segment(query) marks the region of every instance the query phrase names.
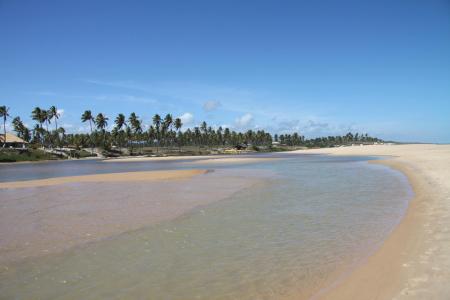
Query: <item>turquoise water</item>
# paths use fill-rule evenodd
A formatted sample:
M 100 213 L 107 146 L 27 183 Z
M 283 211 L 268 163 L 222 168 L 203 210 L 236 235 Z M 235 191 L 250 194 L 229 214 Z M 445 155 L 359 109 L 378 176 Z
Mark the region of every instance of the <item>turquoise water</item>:
M 38 258 L 17 264 L 6 272 L 0 273 L 0 293 L 4 299 L 256 299 L 306 299 L 333 282 L 336 278 L 349 270 L 378 247 L 401 218 L 412 195 L 406 178 L 398 172 L 383 166 L 369 164 L 360 158 L 345 158 L 286 156 L 290 158 L 259 164 L 228 166 L 226 171 L 247 176 L 257 174 L 261 177 L 255 185 L 238 191 L 225 199 L 193 210 L 181 217 L 70 250 L 61 254 Z M 208 165 L 208 167 L 219 170 L 225 167 Z M 121 184 L 120 189 L 126 189 L 128 184 Z

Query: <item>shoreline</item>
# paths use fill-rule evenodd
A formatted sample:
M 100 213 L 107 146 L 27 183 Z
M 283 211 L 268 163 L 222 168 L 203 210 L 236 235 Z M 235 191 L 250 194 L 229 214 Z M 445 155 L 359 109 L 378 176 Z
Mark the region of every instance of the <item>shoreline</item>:
M 438 239 L 432 234 L 441 230 L 438 224 L 443 221 L 435 218 L 434 212 L 439 205 L 450 206 L 445 196 L 448 192 L 448 185 L 443 184 L 442 190 L 436 189 L 436 185 L 442 184 L 446 177 L 445 168 L 445 163 L 449 161 L 450 147 L 433 145 L 389 145 L 391 146 L 350 147 L 346 149 L 324 149 L 303 151 L 311 153 L 334 155 L 371 156 L 391 156 L 380 160 L 370 160 L 369 163 L 380 164 L 402 172 L 407 178 L 413 190 L 414 194 L 403 217 L 379 248 L 373 253 L 335 281 L 331 286 L 325 287 L 310 299 L 332 299 L 336 300 L 353 299 L 444 299 L 449 290 L 445 283 L 449 280 L 450 276 L 442 265 L 450 265 L 449 245 L 441 242 L 444 238 Z M 441 153 L 441 162 L 436 158 L 423 156 L 434 150 Z M 429 173 L 431 164 L 440 165 L 441 170 L 434 170 L 435 176 Z M 449 211 L 445 211 L 439 217 L 448 218 Z M 433 257 L 441 251 L 439 259 Z M 416 154 L 414 148 L 422 148 Z M 448 226 L 443 230 L 447 234 Z M 433 288 L 429 285 L 433 279 Z

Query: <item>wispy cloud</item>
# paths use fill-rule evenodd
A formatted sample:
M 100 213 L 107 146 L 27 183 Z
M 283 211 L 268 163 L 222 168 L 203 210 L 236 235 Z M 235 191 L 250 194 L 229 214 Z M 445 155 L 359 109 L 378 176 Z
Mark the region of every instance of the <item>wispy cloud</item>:
M 220 101 L 214 100 L 207 100 L 203 105 L 203 107 L 204 111 L 209 112 L 213 111 L 220 107 L 221 105 Z
M 153 82 L 151 83 L 139 83 L 132 80 L 108 81 L 89 79 L 84 79 L 81 81 L 91 84 L 133 90 L 137 92 L 143 92 L 148 95 L 157 98 L 162 97 L 166 99 L 176 101 L 180 104 L 194 104 L 202 107 L 207 112 L 211 111 L 220 107 L 224 110 L 241 113 L 248 111 L 252 109 L 255 113 L 266 114 L 266 111 L 258 108 L 255 104 L 264 96 L 263 93 L 241 88 L 217 86 L 187 81 Z M 206 101 L 203 99 L 215 99 Z
M 235 120 L 235 124 L 237 128 L 243 128 L 248 127 L 252 123 L 254 118 L 252 114 L 248 113 L 245 114 Z
M 117 102 L 128 103 L 149 104 L 155 104 L 159 102 L 156 99 L 148 97 L 144 97 L 127 94 L 109 94 L 105 95 L 98 95 L 90 97 L 90 99 L 108 102 Z

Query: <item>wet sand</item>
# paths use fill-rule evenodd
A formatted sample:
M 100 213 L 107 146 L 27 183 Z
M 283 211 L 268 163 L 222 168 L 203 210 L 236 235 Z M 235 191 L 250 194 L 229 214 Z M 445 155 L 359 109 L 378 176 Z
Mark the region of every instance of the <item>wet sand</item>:
M 232 171 L 223 171 L 207 172 L 203 170 L 178 170 L 103 174 L 55 178 L 40 180 L 1 183 L 0 238 L 0 269 L 22 260 L 61 252 L 70 248 L 106 238 L 178 217 L 196 208 L 228 197 L 237 191 L 259 182 L 261 178 L 245 176 L 245 172 L 239 175 Z
M 0 189 L 24 188 L 29 187 L 39 187 L 56 185 L 60 184 L 75 183 L 98 182 L 134 182 L 154 180 L 165 180 L 189 178 L 195 175 L 203 174 L 207 172 L 206 170 L 170 170 L 166 171 L 154 171 L 132 172 L 87 175 L 62 177 L 45 179 L 10 182 L 0 182 Z
M 383 164 L 399 170 L 406 174 L 413 188 L 415 195 L 404 218 L 377 252 L 371 256 L 351 273 L 343 278 L 332 287 L 317 295 L 317 299 L 447 299 L 450 292 L 450 220 L 450 145 L 419 145 L 380 145 L 347 147 L 299 151 L 301 153 L 308 153 L 338 155 L 392 156 L 382 160 L 372 162 Z

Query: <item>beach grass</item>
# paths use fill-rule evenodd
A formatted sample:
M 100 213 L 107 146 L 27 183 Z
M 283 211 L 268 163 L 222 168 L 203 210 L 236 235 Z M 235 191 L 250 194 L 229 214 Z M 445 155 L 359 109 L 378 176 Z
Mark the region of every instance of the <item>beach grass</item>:
M 29 161 L 52 160 L 60 158 L 52 154 L 47 153 L 41 150 L 35 149 L 26 149 L 22 150 L 10 149 L 2 149 L 0 152 L 0 162 L 16 162 Z

